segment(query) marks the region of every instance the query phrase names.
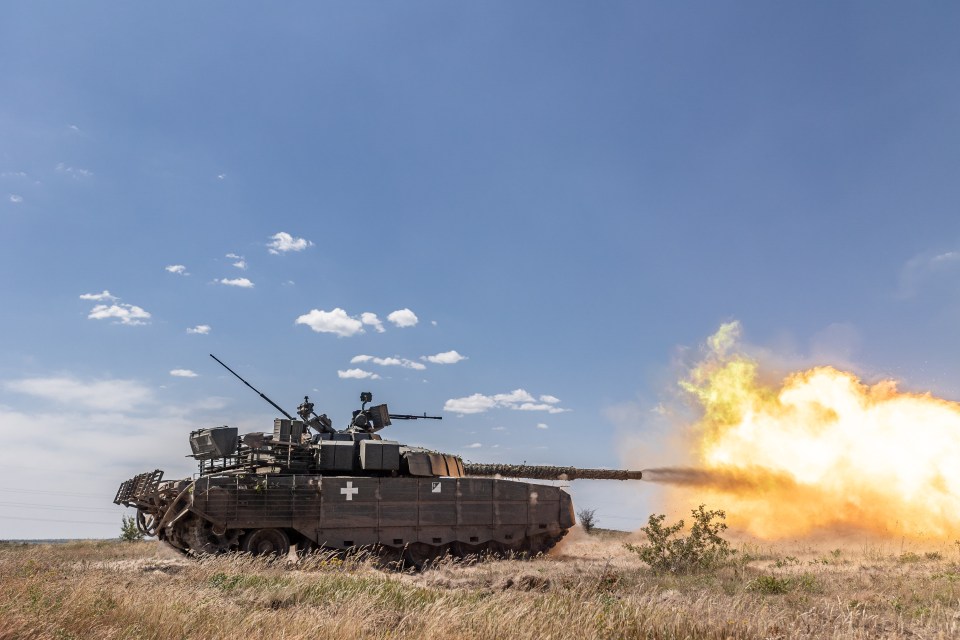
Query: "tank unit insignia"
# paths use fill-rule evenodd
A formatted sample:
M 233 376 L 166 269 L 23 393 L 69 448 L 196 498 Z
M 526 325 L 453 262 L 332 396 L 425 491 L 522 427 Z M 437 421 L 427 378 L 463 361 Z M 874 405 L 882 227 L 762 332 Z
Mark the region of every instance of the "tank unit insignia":
M 345 495 L 347 501 L 352 501 L 353 496 L 359 493 L 359 488 L 353 487 L 352 481 L 348 481 L 345 487 L 340 490 L 340 493 Z

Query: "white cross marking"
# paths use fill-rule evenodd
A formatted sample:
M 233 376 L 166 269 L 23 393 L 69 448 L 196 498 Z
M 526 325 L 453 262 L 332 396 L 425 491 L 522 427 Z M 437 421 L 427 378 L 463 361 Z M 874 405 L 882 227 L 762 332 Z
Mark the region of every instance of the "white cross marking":
M 347 501 L 352 501 L 353 495 L 359 494 L 359 489 L 352 486 L 352 481 L 348 481 L 346 486 L 340 490 L 341 494 L 345 495 Z

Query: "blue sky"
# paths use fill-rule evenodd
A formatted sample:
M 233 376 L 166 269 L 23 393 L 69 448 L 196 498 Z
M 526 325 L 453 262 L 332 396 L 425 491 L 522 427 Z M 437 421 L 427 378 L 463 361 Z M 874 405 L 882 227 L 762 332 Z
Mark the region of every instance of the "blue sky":
M 843 3 L 451 2 L 286 3 L 268 6 L 222 2 L 134 5 L 21 2 L 0 8 L 0 261 L 3 301 L 0 331 L 0 538 L 110 537 L 118 533 L 121 510 L 110 503 L 120 480 L 158 466 L 174 477 L 189 474 L 188 431 L 226 423 L 248 431 L 269 429 L 275 412 L 206 356 L 213 352 L 290 412 L 306 393 L 342 427 L 365 389 L 396 412 L 444 413 L 443 422 L 397 424 L 388 436 L 461 454 L 474 461 L 656 466 L 681 459 L 654 408 L 675 398 L 679 363 L 724 321 L 740 320 L 748 342 L 781 367 L 835 363 L 871 380 L 893 376 L 904 387 L 958 400 L 960 202 L 960 12 L 954 4 Z M 658 504 L 658 487 L 587 483 L 571 487 L 578 505 L 597 508 L 601 526 L 636 528 Z

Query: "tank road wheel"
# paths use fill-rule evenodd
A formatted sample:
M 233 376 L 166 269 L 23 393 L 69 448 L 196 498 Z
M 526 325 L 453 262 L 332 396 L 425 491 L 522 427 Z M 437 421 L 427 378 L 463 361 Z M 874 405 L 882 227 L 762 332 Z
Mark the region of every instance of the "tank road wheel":
M 525 538 L 519 544 L 507 545 L 500 544 L 500 554 L 505 557 L 532 558 L 541 554 L 545 554 L 559 542 L 567 532 L 563 531 L 557 535 L 545 534 L 540 534 Z
M 416 542 L 407 544 L 403 547 L 389 547 L 390 551 L 389 556 L 390 564 L 401 570 L 406 569 L 422 570 L 428 563 L 445 555 L 448 547 L 435 547 L 425 543 Z
M 268 529 L 258 529 L 250 532 L 245 538 L 242 544 L 242 550 L 254 555 L 285 555 L 289 552 L 290 546 L 289 538 L 282 530 L 266 528 Z
M 566 535 L 567 531 L 563 530 L 558 534 L 554 535 L 548 534 L 542 534 L 532 538 L 528 551 L 531 555 L 546 554 Z
M 182 541 L 191 554 L 217 554 L 236 550 L 239 545 L 239 531 L 221 529 L 202 519 L 195 517 L 188 522 L 182 531 Z

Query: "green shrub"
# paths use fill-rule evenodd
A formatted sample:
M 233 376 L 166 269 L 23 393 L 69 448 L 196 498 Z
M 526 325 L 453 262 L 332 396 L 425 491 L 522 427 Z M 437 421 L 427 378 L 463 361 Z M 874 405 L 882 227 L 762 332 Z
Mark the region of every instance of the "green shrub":
M 639 555 L 641 560 L 647 564 L 657 573 L 691 573 L 713 569 L 722 564 L 735 552 L 726 540 L 720 537 L 720 533 L 727 529 L 724 510 L 706 511 L 702 503 L 697 509 L 692 511 L 693 523 L 687 536 L 680 535 L 685 525 L 683 519 L 670 526 L 664 526 L 665 514 L 654 514 L 649 517 L 648 525 L 640 529 L 647 535 L 648 543 L 641 545 L 625 544 L 627 549 Z
M 123 516 L 122 519 L 121 533 L 119 537 L 121 541 L 132 542 L 141 540 L 144 538 L 144 534 L 137 525 L 136 520 L 133 516 Z
M 769 575 L 760 575 L 748 582 L 746 586 L 746 590 L 769 595 L 782 594 L 789 592 L 792 586 L 792 581 L 788 578 Z
M 816 577 L 808 572 L 799 575 L 791 576 L 759 575 L 746 583 L 746 590 L 767 595 L 776 595 L 783 594 L 793 591 L 800 591 L 813 594 L 822 592 L 822 588 Z
M 595 515 L 596 509 L 584 508 L 576 512 L 577 517 L 584 531 L 589 535 L 595 527 Z

